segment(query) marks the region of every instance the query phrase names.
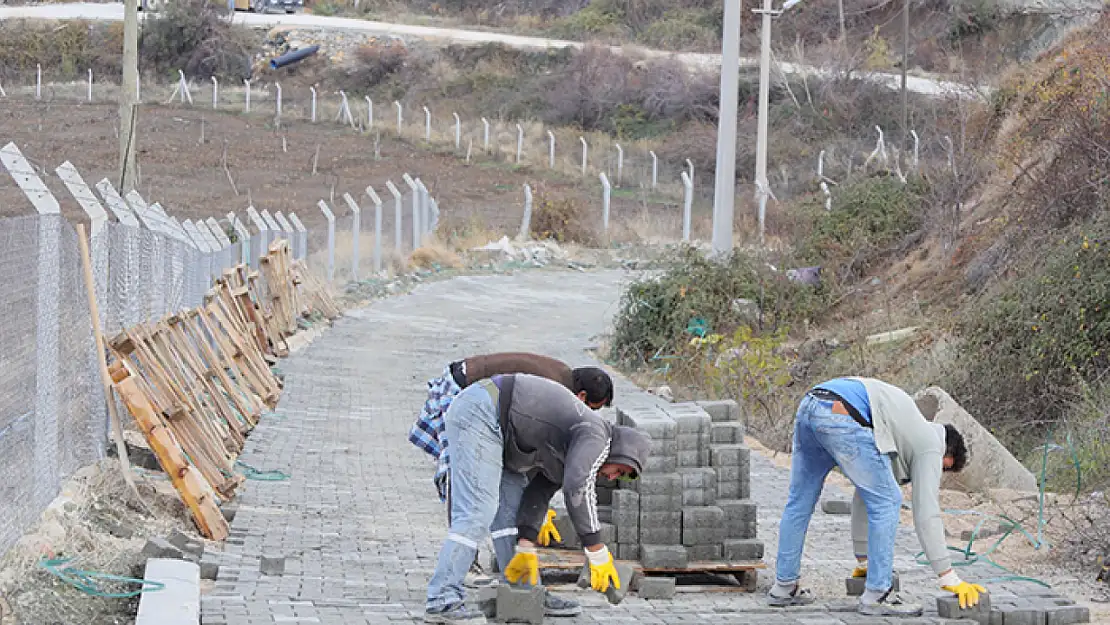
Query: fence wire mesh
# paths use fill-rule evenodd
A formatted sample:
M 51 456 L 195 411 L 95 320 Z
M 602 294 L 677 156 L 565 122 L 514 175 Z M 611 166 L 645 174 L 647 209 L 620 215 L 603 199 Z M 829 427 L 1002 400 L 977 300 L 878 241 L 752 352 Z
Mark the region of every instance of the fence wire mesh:
M 108 437 L 107 409 L 99 378 L 99 366 L 76 230 L 59 215 L 0 218 L 0 262 L 16 279 L 0 291 L 0 311 L 6 323 L 0 325 L 0 409 L 0 556 L 7 551 L 38 518 L 58 493 L 63 482 L 80 467 L 104 458 Z M 90 242 L 94 281 L 105 338 L 110 340 L 128 327 L 201 305 L 213 278 L 239 260 L 238 247 L 207 254 L 164 234 L 111 222 L 94 230 Z

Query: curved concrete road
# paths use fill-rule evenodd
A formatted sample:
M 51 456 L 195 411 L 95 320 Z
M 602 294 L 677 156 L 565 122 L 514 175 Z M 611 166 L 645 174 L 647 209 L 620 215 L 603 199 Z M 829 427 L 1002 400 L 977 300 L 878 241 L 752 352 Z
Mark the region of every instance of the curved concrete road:
M 490 32 L 392 23 L 298 13 L 294 14 L 270 14 L 236 13 L 235 20 L 253 28 L 270 28 L 278 25 L 304 28 L 359 31 L 369 34 L 419 38 L 429 40 L 441 40 L 452 43 L 497 43 L 517 49 L 583 48 L 582 42 Z M 123 21 L 123 4 L 66 3 L 58 4 L 0 7 L 0 19 L 25 19 L 115 21 Z M 955 82 L 910 75 L 907 79 L 907 90 L 919 94 L 941 97 L 983 98 L 991 90 L 987 87 L 976 87 Z M 705 71 L 718 71 L 721 55 L 700 53 L 677 53 L 636 47 L 636 51 L 652 58 L 674 57 L 691 69 Z M 833 76 L 834 72 L 821 68 L 791 63 L 779 63 L 778 67 L 786 74 L 804 74 L 821 77 Z M 861 72 L 859 76 L 876 81 L 892 89 L 900 89 L 900 75 L 880 72 Z M 741 58 L 740 67 L 758 67 L 758 58 Z M 617 55 L 625 51 L 620 46 L 608 46 Z

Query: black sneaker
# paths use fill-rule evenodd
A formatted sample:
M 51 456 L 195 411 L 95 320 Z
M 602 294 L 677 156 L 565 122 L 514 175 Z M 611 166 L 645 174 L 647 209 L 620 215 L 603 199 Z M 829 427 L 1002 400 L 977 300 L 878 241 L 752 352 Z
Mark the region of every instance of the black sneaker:
M 772 607 L 782 607 L 799 606 L 811 604 L 815 601 L 815 598 L 809 589 L 803 589 L 796 585 L 790 595 L 784 597 L 775 595 L 769 591 L 768 594 L 768 605 Z
M 862 614 L 872 616 L 912 617 L 923 615 L 923 605 L 910 602 L 899 594 L 887 591 L 878 601 L 873 603 L 865 602 L 861 599 L 858 610 Z

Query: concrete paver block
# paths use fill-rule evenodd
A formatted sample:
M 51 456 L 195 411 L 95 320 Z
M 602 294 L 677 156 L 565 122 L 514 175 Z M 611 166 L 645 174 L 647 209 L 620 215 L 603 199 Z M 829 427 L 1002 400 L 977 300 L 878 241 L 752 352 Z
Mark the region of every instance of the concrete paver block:
M 647 600 L 668 600 L 674 598 L 676 591 L 676 579 L 667 577 L 644 577 L 639 583 L 638 594 L 640 598 Z
M 636 572 L 634 568 L 631 564 L 623 563 L 617 563 L 615 566 L 620 583 L 620 588 L 616 588 L 612 583 L 605 591 L 606 597 L 610 604 L 617 605 L 625 598 L 633 583 Z
M 260 559 L 260 571 L 263 575 L 272 576 L 279 576 L 284 574 L 286 562 L 284 557 L 280 556 L 267 556 L 263 555 Z
M 528 623 L 532 625 L 542 625 L 544 616 L 544 607 L 545 591 L 542 586 L 516 587 L 506 584 L 502 584 L 497 587 L 496 602 L 497 609 L 495 618 L 497 622 L 512 623 Z
M 969 608 L 961 609 L 959 603 L 958 597 L 953 595 L 937 597 L 937 606 L 938 614 L 943 618 L 976 620 L 981 625 L 989 625 L 991 608 L 990 593 L 982 593 L 978 604 Z
M 1045 625 L 1045 613 L 1041 610 L 1030 608 L 1005 608 L 1001 611 L 1003 625 Z
M 685 568 L 688 563 L 688 556 L 685 547 L 678 545 L 663 545 L 641 544 L 641 561 L 644 567 L 649 568 Z
M 737 561 L 760 560 L 764 557 L 764 544 L 762 540 L 754 539 L 728 539 L 723 542 L 723 556 L 726 561 Z
M 702 400 L 695 403 L 709 414 L 713 422 L 722 422 L 739 421 L 740 417 L 740 412 L 738 403 L 734 400 L 729 399 L 727 400 Z
M 149 558 L 176 559 L 184 559 L 184 555 L 183 551 L 166 540 L 160 537 L 152 537 L 147 540 L 140 555 Z
M 851 502 L 845 500 L 835 499 L 828 499 L 823 501 L 821 506 L 824 513 L 834 515 L 847 515 L 851 513 Z
M 1086 623 L 1090 622 L 1090 612 L 1088 607 L 1072 605 L 1073 606 L 1047 606 L 1045 609 L 1045 625 L 1070 625 L 1078 623 Z
M 845 580 L 847 596 L 860 596 L 864 593 L 866 586 L 866 578 L 848 577 Z M 892 591 L 896 592 L 900 591 L 900 579 L 896 572 L 892 578 Z
M 711 432 L 710 441 L 714 444 L 735 444 L 744 443 L 745 429 L 742 423 L 738 422 L 714 422 L 711 427 Z

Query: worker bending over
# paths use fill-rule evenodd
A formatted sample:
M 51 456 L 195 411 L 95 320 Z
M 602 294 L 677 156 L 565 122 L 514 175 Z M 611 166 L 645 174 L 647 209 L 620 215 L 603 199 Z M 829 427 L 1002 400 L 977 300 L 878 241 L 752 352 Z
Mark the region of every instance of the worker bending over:
M 593 588 L 601 593 L 619 581 L 611 554 L 601 541 L 596 491 L 597 476 L 607 479 L 637 479 L 648 456 L 651 439 L 635 429 L 608 423 L 562 385 L 535 375 L 495 375 L 468 386 L 453 400 L 444 417 L 446 433 L 452 449 L 448 467 L 451 485 L 451 525 L 428 588 L 425 623 L 486 623 L 482 613 L 465 605 L 463 580 L 481 540 L 490 532 L 493 537 L 495 556 L 507 582 L 539 585 L 538 557 L 535 544 L 552 496 L 562 487 L 569 518 L 585 547 Z
M 852 514 L 852 537 L 858 565 L 852 575 L 866 578 L 865 591 L 858 602 L 860 613 L 878 616 L 918 616 L 924 609 L 893 592 L 893 553 L 902 500 L 900 485 L 912 482 L 912 509 L 917 536 L 942 589 L 958 595 L 961 607 L 975 606 L 984 587 L 961 580 L 952 568 L 940 514 L 939 491 L 942 471 L 959 472 L 966 464 L 967 452 L 962 436 L 953 426 L 928 422 L 910 395 L 897 387 L 875 379 L 849 377 L 830 380 L 811 389 L 800 402 L 794 428 L 790 491 L 780 524 L 775 584 L 769 592 L 770 606 L 805 605 L 815 600 L 809 590 L 799 587 L 800 566 L 807 527 L 829 471 L 836 465 L 855 486 Z

